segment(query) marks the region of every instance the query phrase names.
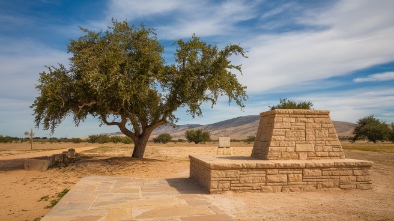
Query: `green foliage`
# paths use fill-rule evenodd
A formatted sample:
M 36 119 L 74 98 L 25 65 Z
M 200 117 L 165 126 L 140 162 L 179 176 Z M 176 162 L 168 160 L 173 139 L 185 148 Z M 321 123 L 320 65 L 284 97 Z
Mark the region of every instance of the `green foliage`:
M 124 144 L 132 144 L 133 142 L 133 140 L 129 137 L 122 137 L 121 143 L 122 142 Z
M 112 141 L 110 136 L 102 134 L 100 135 L 90 135 L 88 138 L 88 142 L 91 143 L 97 143 L 101 144 L 108 143 Z
M 178 40 L 175 44 L 177 49 L 174 55 L 175 64 L 166 65 L 163 55 L 164 48 L 157 39 L 153 29 L 128 25 L 127 21 L 121 22 L 113 20 L 113 26 L 104 31 L 96 32 L 81 28 L 84 33 L 79 39 L 70 41 L 68 45 L 68 52 L 72 54 L 69 70 L 62 63 L 57 67 L 48 67 L 48 71 L 40 73 L 39 83 L 36 87 L 39 93 L 31 107 L 34 111 L 36 127 L 42 125 L 44 129 L 53 131 L 68 115 L 72 115 L 76 127 L 90 115 L 97 118 L 101 125 L 117 126 L 123 134 L 133 139 L 135 146 L 132 157 L 142 158 L 150 135 L 156 127 L 166 124 L 174 124 L 178 121 L 173 113 L 180 107 L 186 107 L 187 112 L 193 116 L 202 116 L 200 105 L 205 102 L 210 102 L 214 107 L 219 96 L 227 95 L 229 103 L 233 101 L 242 108 L 247 97 L 246 88 L 239 83 L 234 72 L 241 72 L 241 65 L 233 65 L 230 58 L 234 55 L 240 55 L 245 57 L 243 48 L 238 45 L 228 45 L 221 50 L 217 47 L 207 44 L 194 35 L 189 41 Z
M 122 142 L 122 137 L 120 136 L 112 136 L 111 138 L 111 142 L 115 143 L 119 143 Z
M 249 144 L 254 142 L 255 140 L 255 136 L 248 136 L 246 140 L 244 141 Z
M 313 105 L 311 102 L 301 102 L 297 103 L 294 101 L 289 100 L 286 98 L 282 99 L 280 99 L 280 103 L 278 105 L 274 106 L 269 106 L 271 110 L 278 109 L 312 109 Z
M 358 120 L 357 125 L 355 129 L 353 134 L 355 135 L 353 139 L 354 141 L 363 136 L 365 136 L 368 140 L 373 142 L 376 143 L 376 141 L 380 140 L 381 141 L 388 140 L 390 136 L 390 129 L 386 123 L 382 122 L 378 119 L 377 119 L 372 115 L 365 117 Z
M 68 142 L 76 143 L 80 143 L 84 141 L 80 138 L 71 138 L 67 140 L 69 141 Z
M 196 144 L 200 143 L 204 143 L 210 140 L 210 133 L 207 131 L 202 131 L 202 129 L 197 129 L 199 130 L 187 130 L 185 133 L 186 138 L 188 141 L 189 142 L 194 142 Z
M 183 143 L 187 141 L 183 139 L 178 139 L 178 143 L 179 142 Z
M 167 133 L 162 133 L 164 134 L 161 134 L 156 138 L 152 140 L 156 143 L 165 143 L 163 144 L 170 142 L 172 138 L 172 136 L 171 135 Z
M 0 135 L 0 143 L 11 143 L 18 140 L 18 138 L 7 136 L 3 137 L 5 136 Z

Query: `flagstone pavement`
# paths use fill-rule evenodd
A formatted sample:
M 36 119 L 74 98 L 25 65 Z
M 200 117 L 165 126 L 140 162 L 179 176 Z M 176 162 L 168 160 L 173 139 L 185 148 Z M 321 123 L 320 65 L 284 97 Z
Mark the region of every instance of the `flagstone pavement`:
M 149 221 L 153 220 L 174 221 L 206 221 L 213 220 L 217 221 L 232 220 L 234 219 L 216 206 L 212 205 L 207 197 L 205 197 L 208 193 L 204 191 L 189 178 L 154 179 L 148 178 L 139 178 L 96 176 L 84 177 L 61 199 L 59 203 L 46 214 L 42 221 L 50 221 L 54 220 L 59 221 L 128 220 Z

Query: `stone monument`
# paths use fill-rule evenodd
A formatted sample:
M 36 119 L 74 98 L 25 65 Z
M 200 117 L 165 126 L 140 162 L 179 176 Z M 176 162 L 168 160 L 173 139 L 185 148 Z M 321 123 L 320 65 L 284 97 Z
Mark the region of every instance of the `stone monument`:
M 321 110 L 281 109 L 260 113 L 260 122 L 252 152 L 251 157 L 229 156 L 190 156 L 190 177 L 194 179 L 206 190 L 211 193 L 218 193 L 228 191 L 264 192 L 294 192 L 336 188 L 341 189 L 372 189 L 370 174 L 373 163 L 369 161 L 346 159 L 329 115 L 329 111 Z

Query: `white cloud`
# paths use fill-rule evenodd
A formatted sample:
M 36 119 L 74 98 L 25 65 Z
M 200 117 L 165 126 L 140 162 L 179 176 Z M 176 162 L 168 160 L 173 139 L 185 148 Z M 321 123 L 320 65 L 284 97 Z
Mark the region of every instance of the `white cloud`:
M 261 0 L 251 1 L 240 0 L 232 1 L 215 2 L 203 0 L 183 1 L 179 0 L 163 1 L 128 1 L 124 0 L 122 1 L 111 1 L 109 5 L 108 18 L 113 17 L 119 20 L 127 19 L 132 21 L 135 19 L 144 19 L 148 20 L 156 16 L 160 16 L 164 15 L 168 16 L 165 23 L 156 27 L 161 39 L 168 39 L 172 40 L 190 36 L 195 33 L 198 36 L 228 35 L 236 31 L 235 24 L 241 21 L 244 21 L 257 16 L 255 13 L 255 7 Z
M 355 78 L 353 81 L 357 83 L 364 82 L 372 82 L 383 81 L 387 81 L 394 80 L 394 72 L 385 72 L 383 73 L 373 74 L 363 78 Z
M 293 32 L 267 35 L 263 34 L 249 39 L 245 39 L 240 43 L 249 51 L 247 60 L 242 62 L 244 74 L 240 79 L 248 88 L 249 93 L 257 93 L 271 91 L 276 88 L 298 85 L 308 81 L 327 79 L 331 77 L 340 76 L 375 65 L 389 62 L 394 60 L 394 15 L 389 8 L 394 2 L 390 1 L 380 4 L 368 1 L 359 2 L 355 4 L 348 1 L 341 1 L 335 6 L 312 18 L 308 14 L 308 25 L 324 26 L 324 29 L 310 30 L 301 30 Z

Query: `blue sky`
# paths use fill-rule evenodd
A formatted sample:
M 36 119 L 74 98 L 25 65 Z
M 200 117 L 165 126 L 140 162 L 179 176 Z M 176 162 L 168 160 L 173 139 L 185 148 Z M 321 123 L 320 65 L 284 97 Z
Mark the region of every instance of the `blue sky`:
M 74 0 L 15 0 L 11 1 L 1 0 L 0 8 L 0 135 L 23 137 L 24 132 L 34 127 L 34 117 L 30 107 L 38 93 L 35 88 L 40 72 L 45 70 L 45 66 L 68 63 L 67 45 L 69 41 L 82 35 L 79 26 L 93 30 L 105 30 L 111 23 L 111 17 L 120 21 L 127 19 L 129 23 L 155 28 L 158 38 L 165 47 L 166 62 L 171 63 L 174 50 L 173 41 L 190 38 L 194 33 L 208 43 L 222 47 L 228 44 L 240 44 L 247 52 L 248 59 L 234 57 L 233 62 L 243 66 L 243 76 L 239 75 L 240 82 L 248 87 L 247 91 L 249 98 L 246 103 L 246 108 L 242 110 L 234 104 L 228 105 L 224 96 L 212 110 L 208 104 L 203 106 L 203 117 L 191 119 L 182 108 L 175 113 L 180 119 L 178 124 L 208 124 L 240 116 L 255 115 L 268 110 L 268 106 L 276 105 L 281 97 L 297 101 L 312 101 L 315 109 L 330 110 L 332 120 L 354 122 L 361 118 L 372 114 L 376 117 L 388 123 L 394 122 L 394 12 L 394 1 L 390 0 L 329 1 L 323 0 L 310 1 L 302 0 L 297 1 L 239 0 L 226 1 L 190 0 L 148 0 L 144 1 L 128 0 L 109 1 L 99 0 L 80 1 Z M 97 119 L 89 118 L 76 129 L 69 117 L 56 130 L 52 137 L 80 137 L 92 134 L 111 132 L 117 132 L 119 128 L 104 126 L 100 127 Z M 37 136 L 50 136 L 48 131 L 33 129 Z

